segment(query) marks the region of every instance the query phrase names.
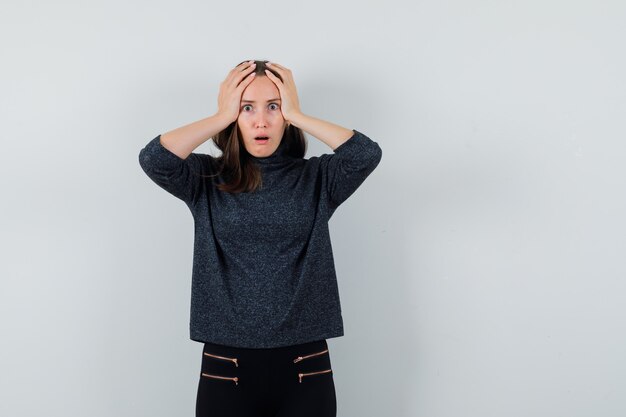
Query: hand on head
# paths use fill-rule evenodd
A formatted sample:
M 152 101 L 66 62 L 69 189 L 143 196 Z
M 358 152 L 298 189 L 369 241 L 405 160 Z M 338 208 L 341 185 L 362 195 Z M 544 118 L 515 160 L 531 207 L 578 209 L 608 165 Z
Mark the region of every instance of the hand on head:
M 220 85 L 220 89 L 218 97 L 218 113 L 224 114 L 229 120 L 234 121 L 238 118 L 242 93 L 245 89 L 255 78 L 255 66 L 254 61 L 245 61 L 234 68 L 229 72 L 226 78 Z
M 229 120 L 233 121 L 237 120 L 239 114 L 242 94 L 245 89 L 255 78 L 256 64 L 252 61 L 245 61 L 238 65 L 230 71 L 226 78 L 220 85 L 220 89 L 218 99 L 218 113 L 224 114 Z M 284 119 L 288 122 L 300 111 L 299 101 L 295 84 L 291 70 L 279 64 L 267 62 L 266 66 L 279 74 L 282 80 L 266 68 L 265 74 L 278 88 L 281 100 L 281 111 Z
M 300 112 L 300 107 L 295 82 L 291 70 L 283 66 L 276 63 L 267 63 L 266 65 L 278 73 L 282 79 L 279 78 L 270 71 L 266 69 L 265 72 L 269 79 L 274 82 L 278 89 L 281 97 L 281 109 L 283 116 L 286 121 L 290 122 L 294 116 Z

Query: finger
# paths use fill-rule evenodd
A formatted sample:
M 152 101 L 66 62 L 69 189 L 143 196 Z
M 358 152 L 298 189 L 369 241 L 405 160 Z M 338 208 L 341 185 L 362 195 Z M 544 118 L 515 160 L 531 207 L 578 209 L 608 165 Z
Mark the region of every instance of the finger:
M 292 72 L 288 69 L 277 64 L 273 64 L 267 68 L 271 68 L 278 73 L 282 77 L 283 81 L 289 81 L 293 79 L 293 77 Z
M 243 74 L 244 76 L 256 67 L 255 63 L 250 64 L 246 63 L 244 66 L 235 68 L 232 73 L 231 75 L 237 77 L 235 76 L 239 76 Z
M 252 63 L 243 69 L 238 73 L 238 75 L 243 76 L 245 76 L 249 74 L 250 72 L 255 70 L 256 68 L 256 63 Z
M 247 67 L 252 63 L 255 61 L 244 61 L 236 66 L 230 70 L 227 77 L 225 78 L 228 80 L 232 79 L 234 75 L 235 75 L 246 68 Z
M 247 60 L 249 61 L 244 61 L 236 66 L 233 70 L 240 69 L 244 67 L 248 66 L 256 61 L 252 60 Z
M 264 69 L 266 74 L 270 79 L 272 81 L 276 84 L 278 85 L 278 84 L 282 85 L 282 83 L 280 79 L 268 69 Z
M 242 79 L 248 76 L 256 69 L 256 65 L 255 64 L 251 64 L 246 67 L 245 68 L 235 72 L 230 76 L 230 82 L 232 83 L 236 81 L 236 85 L 240 83 Z
M 274 68 L 279 69 L 285 71 L 289 71 L 289 69 L 281 65 L 274 62 L 270 62 L 272 63 L 268 63 L 270 68 Z
M 278 65 L 279 64 L 271 63 L 271 66 L 269 63 L 265 65 L 267 66 L 267 67 L 272 69 L 277 72 L 282 73 L 283 68 Z
M 240 83 L 238 86 L 238 89 L 242 90 L 244 89 L 256 78 L 255 73 L 256 72 L 251 72 L 253 73 L 248 74 Z
M 232 79 L 234 76 L 250 67 L 250 65 L 255 62 L 253 61 L 244 61 L 233 68 L 229 71 L 227 79 Z

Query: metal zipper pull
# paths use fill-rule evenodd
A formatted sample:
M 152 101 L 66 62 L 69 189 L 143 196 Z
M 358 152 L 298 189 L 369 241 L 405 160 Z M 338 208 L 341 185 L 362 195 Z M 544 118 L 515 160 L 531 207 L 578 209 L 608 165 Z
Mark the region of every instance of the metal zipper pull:
M 201 373 L 202 376 L 214 378 L 230 380 L 234 381 L 237 386 L 238 384 L 238 377 L 226 377 L 214 375 L 207 374 L 205 373 Z
M 317 371 L 319 372 L 305 373 L 299 373 L 299 382 L 302 383 L 302 378 L 305 376 L 313 375 L 318 374 L 327 373 L 332 371 L 332 369 L 327 369 L 329 370 Z
M 327 348 L 326 350 L 319 352 L 311 354 L 304 356 L 300 356 L 293 360 L 295 361 L 292 362 L 296 363 L 304 359 L 311 358 L 309 357 L 320 355 L 325 353 L 329 351 L 328 350 Z
M 230 358 L 211 354 L 204 352 L 204 356 L 205 355 L 216 358 L 221 359 L 233 361 L 235 364 L 237 368 L 238 366 L 237 358 Z

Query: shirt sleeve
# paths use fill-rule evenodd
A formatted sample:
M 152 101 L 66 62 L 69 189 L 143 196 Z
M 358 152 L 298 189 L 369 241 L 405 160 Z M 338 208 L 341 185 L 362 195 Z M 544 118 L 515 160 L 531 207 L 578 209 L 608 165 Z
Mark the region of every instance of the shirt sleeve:
M 143 170 L 152 181 L 169 193 L 189 204 L 195 200 L 200 190 L 201 185 L 202 161 L 203 154 L 192 153 L 184 160 L 163 146 L 160 140 L 162 135 L 158 135 L 157 137 L 148 142 L 146 146 L 139 151 L 139 163 Z
M 382 151 L 379 145 L 362 133 L 353 129 L 354 135 L 335 149 L 333 154 L 324 155 L 327 161 L 324 169 L 327 180 L 327 193 L 331 208 L 334 209 L 344 202 L 347 198 L 351 196 L 377 166 L 382 158 Z

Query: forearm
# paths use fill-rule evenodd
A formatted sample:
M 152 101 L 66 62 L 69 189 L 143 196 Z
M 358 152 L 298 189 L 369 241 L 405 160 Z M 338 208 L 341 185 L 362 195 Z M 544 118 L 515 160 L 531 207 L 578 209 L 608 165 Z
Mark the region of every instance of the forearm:
M 227 127 L 231 122 L 218 113 L 216 114 L 165 133 L 161 135 L 161 144 L 167 149 L 181 158 L 185 159 L 200 145 Z
M 333 151 L 342 144 L 352 137 L 355 133 L 351 130 L 332 123 L 300 113 L 299 113 L 290 120 L 291 124 L 305 131 L 328 145 Z

